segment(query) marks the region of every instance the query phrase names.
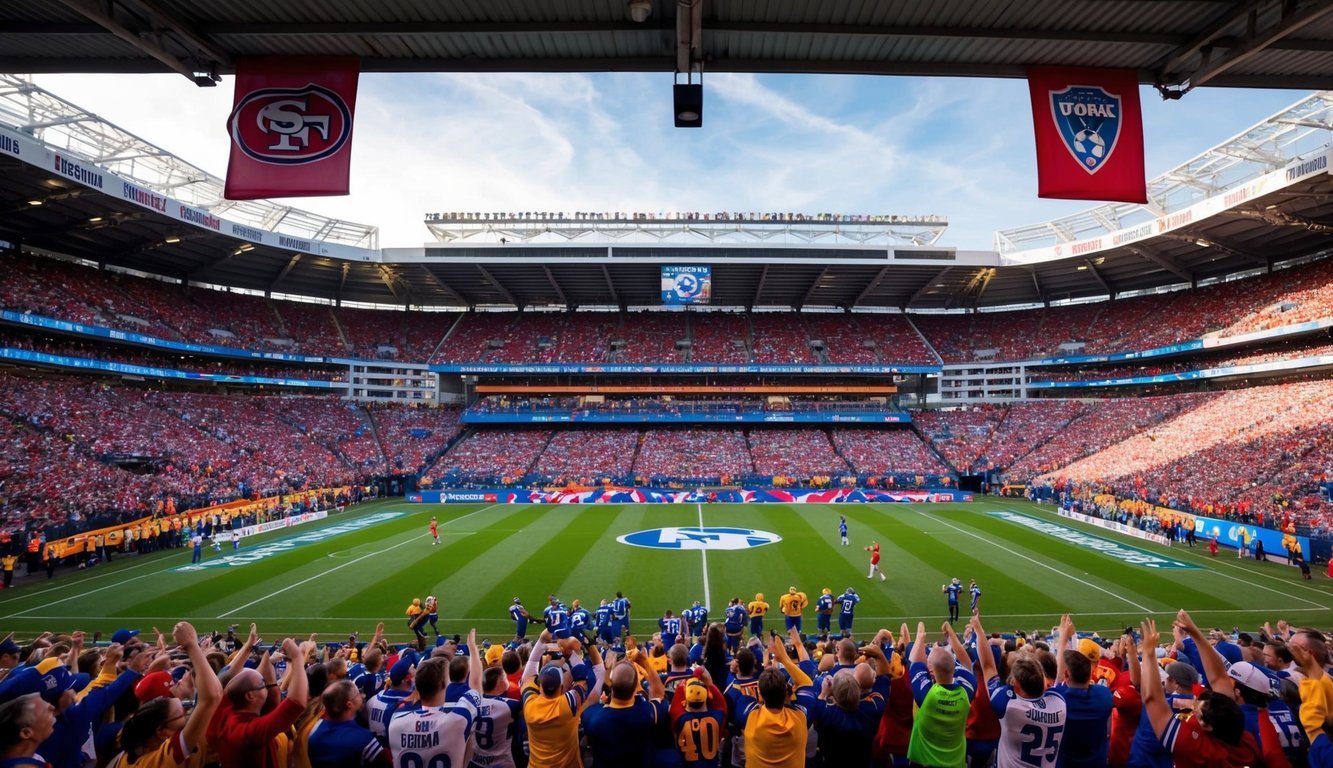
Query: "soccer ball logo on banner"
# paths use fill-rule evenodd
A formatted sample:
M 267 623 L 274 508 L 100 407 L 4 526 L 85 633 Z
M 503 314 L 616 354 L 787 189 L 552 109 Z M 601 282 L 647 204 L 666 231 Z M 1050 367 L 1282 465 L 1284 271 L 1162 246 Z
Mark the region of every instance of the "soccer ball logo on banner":
M 1082 86 L 1071 86 L 1050 93 L 1051 114 L 1063 143 L 1082 169 L 1094 175 L 1106 162 L 1114 151 L 1121 124 L 1121 98 L 1100 87 Z
M 339 95 L 332 90 L 309 83 L 303 88 L 263 88 L 244 95 L 229 117 L 228 127 L 235 145 L 250 158 L 266 163 L 289 164 L 311 163 L 335 154 L 345 145 L 351 134 L 352 122 L 351 110 Z

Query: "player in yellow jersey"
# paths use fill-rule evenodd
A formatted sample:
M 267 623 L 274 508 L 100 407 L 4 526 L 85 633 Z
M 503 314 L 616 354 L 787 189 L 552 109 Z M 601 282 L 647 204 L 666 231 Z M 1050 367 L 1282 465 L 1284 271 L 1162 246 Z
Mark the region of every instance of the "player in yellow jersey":
M 764 617 L 770 608 L 770 604 L 764 601 L 764 597 L 763 593 L 756 593 L 754 601 L 750 602 L 747 607 L 747 612 L 750 622 L 750 630 L 752 635 L 757 636 L 762 636 L 763 630 Z
M 779 603 L 779 608 L 784 617 L 786 632 L 795 629 L 798 633 L 802 631 L 802 612 L 809 603 L 806 593 L 798 591 L 796 587 L 791 586 L 786 594 L 781 597 Z

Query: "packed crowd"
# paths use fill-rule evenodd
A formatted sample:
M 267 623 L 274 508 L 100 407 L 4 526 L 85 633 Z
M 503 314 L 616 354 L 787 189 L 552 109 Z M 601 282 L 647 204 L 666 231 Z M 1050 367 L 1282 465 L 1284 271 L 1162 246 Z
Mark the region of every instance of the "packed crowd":
M 289 365 L 262 364 L 241 360 L 196 356 L 187 356 L 159 350 L 146 350 L 130 347 L 118 347 L 103 343 L 62 338 L 43 338 L 31 335 L 0 330 L 0 347 L 74 358 L 84 361 L 105 361 L 205 374 L 339 382 L 347 380 L 347 370 L 344 366 L 314 367 L 297 364 Z
M 687 478 L 726 484 L 755 470 L 744 433 L 739 430 L 715 429 L 686 429 L 676 430 L 654 429 L 645 431 L 633 472 L 636 477 L 646 480 L 654 478 Z
M 599 484 L 604 480 L 618 480 L 628 476 L 633 465 L 640 435 L 636 429 L 609 429 L 605 430 L 568 430 L 556 432 L 534 465 L 535 473 L 541 475 L 545 481 L 558 485 L 572 484 L 586 486 Z
M 814 606 L 821 632 L 801 634 L 809 600 L 793 586 L 779 603 L 787 633 L 763 632 L 767 602 L 731 603 L 723 620 L 710 622 L 698 602 L 680 618 L 669 612 L 641 639 L 633 634 L 623 596 L 592 611 L 551 598 L 539 636 L 527 638 L 528 613 L 516 599 L 517 635 L 506 643 L 478 639 L 476 629 L 427 649 L 423 633 L 415 647 L 387 643 L 381 623 L 369 641 L 263 640 L 254 624 L 243 640 L 235 630 L 201 635 L 186 621 L 145 641 L 136 630 L 119 630 L 105 647 L 79 632 L 0 642 L 0 755 L 7 765 L 55 768 L 207 765 L 229 768 L 462 765 L 546 768 L 660 766 L 664 768 L 871 766 L 1181 766 L 1333 767 L 1333 674 L 1329 637 L 1317 629 L 1265 624 L 1252 631 L 1204 630 L 1182 609 L 1166 629 L 1150 618 L 1112 638 L 1079 631 L 1069 614 L 1048 631 L 989 633 L 975 610 L 959 633 L 951 619 L 931 633 L 924 623 L 852 636 L 856 594 L 824 592 Z M 430 598 L 408 610 L 426 618 L 435 606 Z
M 309 487 L 334 487 L 391 471 L 404 461 L 424 463 L 426 456 L 443 447 L 457 431 L 457 409 L 415 409 L 385 405 L 368 414 L 336 398 L 220 395 L 113 386 L 102 382 L 35 378 L 0 373 L 0 432 L 5 448 L 0 454 L 0 528 L 89 520 L 102 515 L 138 517 L 168 497 L 182 509 Z M 395 439 L 391 442 L 377 438 L 372 418 L 381 419 Z M 410 438 L 412 428 L 427 431 L 423 438 Z M 396 430 L 399 424 L 408 425 L 409 439 Z
M 950 470 L 927 447 L 914 432 L 907 430 L 840 429 L 832 431 L 833 441 L 840 455 L 848 461 L 854 471 L 860 475 L 875 476 L 899 474 L 932 475 L 941 476 L 950 474 Z
M 1333 355 L 1333 343 L 1327 342 L 1327 336 L 1322 335 L 1315 339 L 1268 345 L 1257 351 L 1223 351 L 1181 359 L 1121 366 L 1041 369 L 1034 369 L 1032 381 L 1079 381 L 1152 376 L 1195 371 L 1211 368 L 1233 367 L 1314 358 Z M 1311 366 L 1318 363 L 1310 360 Z
M 1330 507 L 1312 492 L 1328 473 L 1333 439 L 1333 426 L 1326 417 L 1333 402 L 1333 383 L 1321 381 L 1257 387 L 1191 397 L 1192 407 L 1178 409 L 1175 415 L 1094 453 L 1039 477 L 1039 481 L 1061 484 L 1094 483 L 1112 490 L 1120 496 L 1150 500 L 1175 509 L 1223 514 L 1243 503 L 1253 506 L 1286 502 L 1302 523 L 1325 524 Z
M 1195 289 L 1103 302 L 1028 310 L 961 314 L 912 314 L 912 318 L 947 364 L 978 360 L 1023 360 L 1049 357 L 1136 351 L 1182 342 L 1215 332 L 1227 337 L 1328 317 L 1333 303 L 1333 260 L 1325 260 L 1264 275 L 1221 283 Z
M 849 470 L 845 459 L 839 455 L 827 433 L 819 429 L 774 429 L 770 430 L 751 430 L 749 437 L 750 450 L 755 473 L 764 476 L 780 476 L 792 478 L 809 478 L 813 476 L 834 476 L 844 474 Z
M 8 254 L 0 257 L 0 307 L 180 341 L 321 356 L 420 361 L 532 363 L 679 362 L 686 347 L 691 363 L 938 364 L 931 347 L 947 362 L 996 361 L 1133 351 L 1190 340 L 1212 332 L 1227 337 L 1326 317 L 1333 302 L 1333 259 L 1195 289 L 1105 302 L 1027 310 L 954 314 L 895 314 L 701 313 L 472 313 L 464 314 L 334 308 L 321 304 L 272 300 L 233 291 L 221 291 L 108 272 L 60 260 Z M 810 342 L 823 341 L 821 353 Z
M 650 397 L 608 397 L 600 395 L 586 396 L 519 396 L 499 395 L 479 398 L 466 410 L 478 413 L 551 413 L 572 414 L 600 412 L 673 415 L 682 414 L 735 414 L 755 412 L 802 412 L 863 411 L 880 412 L 896 410 L 897 406 L 889 398 L 793 397 Z

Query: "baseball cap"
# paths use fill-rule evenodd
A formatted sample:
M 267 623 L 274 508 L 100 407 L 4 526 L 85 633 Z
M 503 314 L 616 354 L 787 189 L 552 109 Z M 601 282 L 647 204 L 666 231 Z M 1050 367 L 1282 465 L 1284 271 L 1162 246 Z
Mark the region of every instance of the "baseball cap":
M 60 658 L 47 658 L 35 666 L 39 676 L 39 693 L 50 703 L 57 701 L 66 690 L 72 689 L 79 690 L 86 686 L 90 680 L 90 676 L 85 673 L 75 674 L 70 672 Z
M 402 683 L 411 672 L 415 665 L 417 660 L 416 654 L 410 651 L 404 653 L 392 667 L 389 674 L 391 684 L 396 686 Z
M 2 641 L 0 641 L 0 655 L 11 654 L 17 654 L 21 651 L 21 647 L 10 638 L 6 638 Z
M 34 667 L 22 667 L 17 669 L 0 682 L 0 702 L 6 702 L 25 695 L 36 693 L 40 691 L 40 676 Z
M 135 630 L 120 628 L 112 636 L 110 641 L 114 644 L 124 644 L 141 634 L 139 630 Z
M 557 693 L 563 685 L 563 667 L 553 664 L 549 664 L 541 670 L 538 676 L 538 682 L 543 693 L 549 696 Z
M 170 687 L 173 681 L 171 673 L 164 671 L 156 671 L 145 676 L 134 686 L 134 693 L 140 703 L 145 703 L 161 697 L 172 697 Z
M 708 689 L 706 684 L 699 680 L 691 680 L 686 684 L 685 693 L 685 699 L 687 703 L 696 704 L 706 702 L 708 698 Z
M 501 662 L 505 650 L 505 646 L 498 644 L 493 644 L 485 651 L 485 662 L 487 666 L 493 666 Z
M 1275 680 L 1266 674 L 1252 663 L 1242 661 L 1231 665 L 1228 670 L 1229 677 L 1237 683 L 1260 694 L 1273 697 L 1278 695 L 1278 687 Z
M 1200 677 L 1198 671 L 1188 663 L 1177 661 L 1169 664 L 1165 667 L 1165 671 L 1168 677 L 1177 683 L 1186 687 L 1191 687 L 1200 681 Z
M 1102 652 L 1102 647 L 1096 641 L 1091 638 L 1083 638 L 1079 640 L 1077 648 L 1078 652 L 1086 657 L 1095 664 L 1101 658 Z

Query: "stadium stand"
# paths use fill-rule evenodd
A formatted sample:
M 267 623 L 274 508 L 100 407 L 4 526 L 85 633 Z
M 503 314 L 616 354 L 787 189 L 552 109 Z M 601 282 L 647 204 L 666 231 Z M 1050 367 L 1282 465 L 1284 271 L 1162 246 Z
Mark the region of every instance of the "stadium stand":
M 692 314 L 690 322 L 691 337 L 690 362 L 714 362 L 726 364 L 744 364 L 750 362 L 749 347 L 749 324 L 746 316 L 738 313 L 710 312 Z
M 629 478 L 640 435 L 636 429 L 609 429 L 605 430 L 573 430 L 556 432 L 537 461 L 534 470 L 544 481 L 556 484 L 594 485 L 606 480 L 623 482 Z
M 847 463 L 835 450 L 828 435 L 824 431 L 815 429 L 756 429 L 749 432 L 749 442 L 754 470 L 757 475 L 790 478 L 831 477 L 845 474 L 848 469 Z
M 911 429 L 876 430 L 854 429 L 840 429 L 832 432 L 833 442 L 839 454 L 846 459 L 859 476 L 869 477 L 903 475 L 944 476 L 949 474 L 949 470 Z
M 678 342 L 688 339 L 687 319 L 684 313 L 672 312 L 638 312 L 621 315 L 622 324 L 612 331 L 611 338 L 613 346 L 618 341 L 623 343 L 614 354 L 611 362 L 627 364 L 640 363 L 684 363 L 683 349 L 677 347 Z
M 633 471 L 636 478 L 644 482 L 664 485 L 674 483 L 696 484 L 701 483 L 714 483 L 727 484 L 755 470 L 743 433 L 739 430 L 717 429 L 651 429 L 645 431 Z
M 478 431 L 467 436 L 438 459 L 424 474 L 444 484 L 511 483 L 527 476 L 553 435 L 549 430 L 528 430 L 524 431 Z

